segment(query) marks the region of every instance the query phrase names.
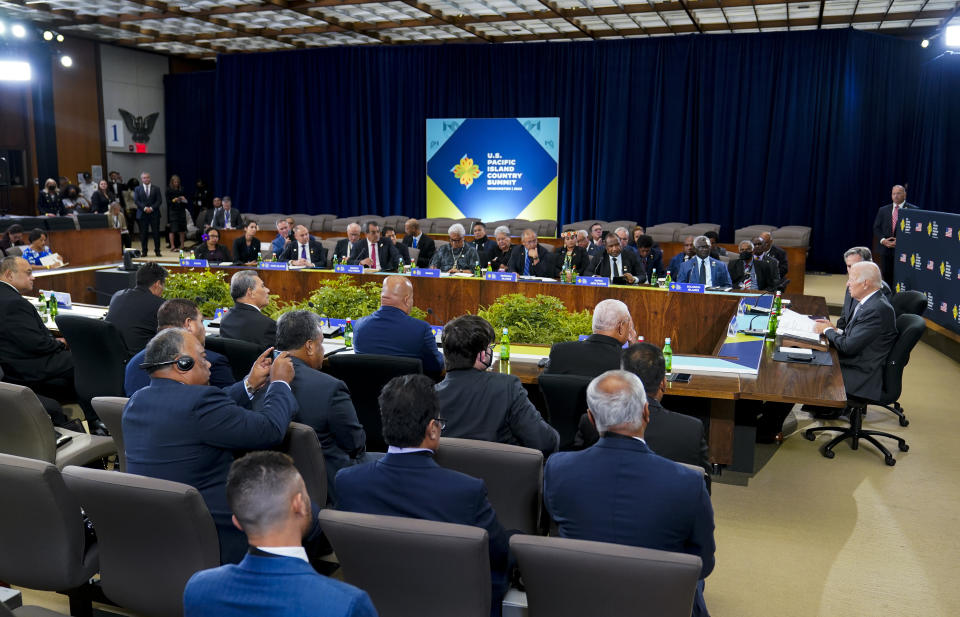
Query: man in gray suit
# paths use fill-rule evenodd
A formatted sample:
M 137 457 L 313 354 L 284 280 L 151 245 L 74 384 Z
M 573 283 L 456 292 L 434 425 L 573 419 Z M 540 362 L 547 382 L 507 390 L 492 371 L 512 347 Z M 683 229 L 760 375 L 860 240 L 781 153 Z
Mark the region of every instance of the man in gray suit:
M 557 431 L 546 422 L 530 401 L 519 379 L 515 376 L 487 371 L 492 364 L 495 335 L 492 326 L 480 316 L 466 315 L 446 323 L 442 337 L 446 377 L 436 387 L 442 415 L 446 421 L 445 436 L 483 440 L 518 445 L 541 450 L 546 456 L 558 449 L 559 437 Z
M 148 233 L 152 233 L 154 241 L 155 253 L 157 257 L 161 257 L 160 246 L 160 209 L 163 202 L 160 188 L 152 186 L 150 172 L 142 172 L 140 176 L 142 184 L 134 189 L 134 199 L 137 209 L 136 217 L 140 228 L 141 242 L 141 252 L 145 257 L 148 253 L 147 245 L 148 241 Z

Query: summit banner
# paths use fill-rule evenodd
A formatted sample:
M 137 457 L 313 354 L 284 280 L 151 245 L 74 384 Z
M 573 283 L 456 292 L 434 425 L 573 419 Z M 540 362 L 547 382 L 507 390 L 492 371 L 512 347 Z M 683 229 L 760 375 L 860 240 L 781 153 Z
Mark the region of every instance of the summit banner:
M 894 275 L 895 291 L 916 290 L 926 294 L 927 306 L 923 316 L 955 332 L 960 334 L 960 214 L 918 210 L 901 210 L 896 238 Z
M 427 159 L 426 210 L 428 218 L 477 218 L 488 221 L 518 218 L 532 220 L 557 218 L 558 186 L 559 118 L 485 118 L 451 119 L 426 120 L 426 155 Z

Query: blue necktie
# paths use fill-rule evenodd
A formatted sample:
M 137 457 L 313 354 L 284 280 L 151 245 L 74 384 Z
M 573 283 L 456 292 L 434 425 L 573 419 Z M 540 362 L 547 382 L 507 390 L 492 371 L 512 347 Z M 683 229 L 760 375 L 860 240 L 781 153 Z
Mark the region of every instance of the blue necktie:
M 526 277 L 530 275 L 530 271 L 531 259 L 528 253 L 525 260 L 524 271 L 523 273 Z
M 413 240 L 412 244 L 412 248 L 417 248 L 417 243 L 418 245 L 417 238 L 418 237 L 414 237 Z

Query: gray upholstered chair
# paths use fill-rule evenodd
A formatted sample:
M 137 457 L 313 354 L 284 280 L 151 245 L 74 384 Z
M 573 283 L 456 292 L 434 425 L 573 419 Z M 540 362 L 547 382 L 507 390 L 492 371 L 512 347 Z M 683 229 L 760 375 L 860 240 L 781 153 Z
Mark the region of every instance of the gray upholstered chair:
M 628 233 L 628 237 L 632 237 L 632 230 L 637 225 L 637 221 L 625 220 L 617 220 L 615 221 L 610 221 L 603 226 L 603 229 L 612 232 L 619 227 L 623 227 L 627 229 Z
M 782 247 L 789 246 L 795 246 L 809 248 L 810 237 L 813 228 L 806 226 L 784 226 L 771 233 L 775 244 Z
M 94 397 L 91 402 L 94 410 L 107 427 L 114 442 L 118 457 L 119 471 L 126 471 L 126 462 L 122 426 L 122 412 L 129 399 L 125 397 Z
M 169 617 L 183 614 L 183 592 L 187 581 L 196 571 L 220 566 L 219 541 L 213 520 L 199 492 L 194 488 L 184 484 L 118 472 L 91 469 L 71 466 L 63 470 L 63 480 L 85 510 L 97 531 L 100 561 L 101 587 L 107 598 L 122 607 L 148 617 Z
M 676 230 L 675 235 L 676 241 L 680 241 L 687 236 L 692 236 L 696 237 L 704 234 L 709 231 L 713 231 L 719 234 L 721 225 L 708 223 L 699 223 L 679 228 Z
M 394 227 L 395 231 L 400 234 L 404 233 L 405 222 L 411 217 L 404 215 L 390 215 L 385 217 L 384 218 L 384 225 L 388 225 Z
M 516 557 L 526 589 L 529 617 L 578 617 L 601 614 L 605 617 L 690 617 L 702 561 L 697 556 L 608 543 L 521 535 L 514 535 L 510 541 L 511 551 Z
M 489 617 L 491 605 L 491 584 L 487 530 L 475 527 L 415 519 L 343 512 L 326 509 L 319 513 L 320 526 L 329 538 L 341 565 L 345 581 L 366 591 L 381 617 Z
M 585 230 L 589 232 L 591 226 L 599 222 L 605 229 L 606 225 L 606 221 L 604 221 L 593 219 L 576 221 L 563 225 L 562 231 L 568 231 L 570 230 L 577 231 L 581 229 Z
M 330 214 L 320 214 L 311 216 L 311 223 L 309 229 L 312 232 L 320 232 L 331 231 L 331 223 L 336 219 L 336 215 Z
M 60 428 L 55 430 L 49 416 L 36 396 L 28 387 L 0 382 L 0 428 L 0 452 L 45 461 L 61 468 L 67 465 L 84 465 L 113 454 L 117 451 L 114 441 L 109 437 L 96 436 Z M 71 439 L 58 448 L 56 444 L 58 434 Z
M 557 221 L 553 219 L 539 219 L 531 222 L 537 227 L 539 237 L 556 237 L 557 233 Z
M 676 222 L 668 222 L 646 227 L 645 233 L 653 238 L 655 242 L 667 242 L 682 241 L 682 237 L 678 239 L 677 230 L 688 226 L 688 223 Z
M 0 602 L 0 617 L 69 617 L 65 615 L 51 610 L 36 606 L 23 606 L 12 611 L 8 609 Z
M 322 508 L 327 503 L 328 482 L 333 479 L 328 478 L 321 445 L 313 428 L 301 423 L 291 422 L 288 426 L 284 440 L 279 449 L 290 456 L 303 479 L 310 497 L 313 502 Z
M 447 217 L 438 217 L 430 219 L 423 219 L 420 224 L 423 225 L 423 221 L 430 221 L 430 233 L 446 235 L 450 226 L 459 221 L 455 219 Z M 465 231 L 467 236 L 471 235 L 472 231 L 465 226 Z
M 507 530 L 515 529 L 525 533 L 537 533 L 542 499 L 543 455 L 539 450 L 517 446 L 477 440 L 441 437 L 440 445 L 435 458 L 438 465 L 484 480 L 488 493 L 488 499 L 496 511 L 498 519 Z
M 59 470 L 48 462 L 0 453 L 0 485 L 8 497 L 0 511 L 0 579 L 11 584 L 38 590 L 66 592 L 71 598 L 71 614 L 90 613 L 89 595 L 83 592 L 89 588 L 88 581 L 99 570 L 98 543 L 86 543 L 80 502 L 66 486 Z
M 360 223 L 360 217 L 352 216 L 354 217 L 349 217 L 337 218 L 329 222 L 331 232 L 345 233 L 347 227 L 352 223 Z
M 420 250 L 419 248 L 408 247 L 408 251 L 410 256 L 410 260 L 411 264 L 416 265 Z
M 748 240 L 752 241 L 756 237 L 765 232 L 772 233 L 777 229 L 775 226 L 756 224 L 737 229 L 735 230 L 734 237 L 734 243 L 738 244 L 744 240 Z

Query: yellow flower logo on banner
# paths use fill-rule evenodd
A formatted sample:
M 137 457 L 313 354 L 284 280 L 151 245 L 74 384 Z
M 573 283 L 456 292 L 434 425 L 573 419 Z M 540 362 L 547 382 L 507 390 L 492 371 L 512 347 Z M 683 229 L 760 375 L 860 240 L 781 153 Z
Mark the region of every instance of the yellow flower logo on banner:
M 898 294 L 901 290 L 901 285 L 898 281 L 898 283 L 896 283 L 896 291 Z
M 941 262 L 939 268 L 939 269 L 941 276 L 943 276 L 945 271 L 945 262 Z
M 464 154 L 461 158 L 458 165 L 455 165 L 451 170 L 455 177 L 467 188 L 471 187 L 475 179 L 479 178 L 483 174 L 478 165 L 474 163 L 473 159 Z
M 910 262 L 911 266 L 915 266 L 916 262 L 916 255 L 914 254 L 912 254 L 910 258 Z
M 903 231 L 905 227 L 905 224 L 904 219 L 900 219 L 899 223 L 900 231 Z
M 956 319 L 958 318 L 958 305 L 954 305 L 952 313 L 955 320 Z
M 927 229 L 928 236 L 932 234 L 932 224 L 928 222 Z

